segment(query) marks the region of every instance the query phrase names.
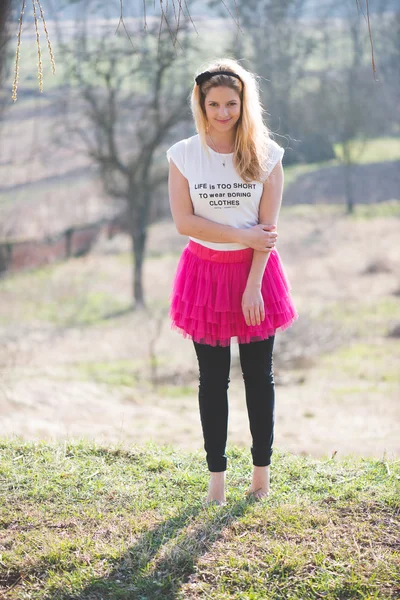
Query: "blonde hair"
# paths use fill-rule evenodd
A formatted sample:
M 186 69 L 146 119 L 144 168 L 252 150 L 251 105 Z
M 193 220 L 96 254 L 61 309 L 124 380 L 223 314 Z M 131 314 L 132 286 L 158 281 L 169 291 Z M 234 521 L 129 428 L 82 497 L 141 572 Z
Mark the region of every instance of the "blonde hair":
M 213 61 L 203 69 L 211 72 L 223 70 L 235 72 L 241 78 L 242 82 L 235 78 L 225 74 L 213 76 L 199 85 L 195 83 L 191 96 L 191 109 L 197 131 L 204 149 L 209 153 L 209 149 L 206 139 L 208 125 L 205 108 L 205 98 L 212 87 L 225 86 L 231 88 L 237 92 L 241 100 L 241 115 L 236 125 L 236 131 L 234 147 L 233 163 L 238 174 L 246 182 L 265 180 L 265 173 L 263 165 L 267 164 L 268 156 L 268 144 L 270 139 L 270 132 L 263 120 L 264 110 L 261 103 L 257 76 L 243 68 L 236 60 L 228 58 L 221 58 Z

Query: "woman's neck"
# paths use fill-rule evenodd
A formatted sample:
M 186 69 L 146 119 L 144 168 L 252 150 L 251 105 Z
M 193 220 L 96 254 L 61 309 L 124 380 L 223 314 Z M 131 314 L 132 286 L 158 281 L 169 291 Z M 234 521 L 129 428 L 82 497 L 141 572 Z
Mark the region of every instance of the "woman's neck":
M 207 141 L 212 147 L 213 142 L 221 152 L 225 150 L 230 153 L 233 149 L 235 142 L 235 138 L 236 130 L 232 131 L 222 132 L 217 131 L 211 127 L 211 131 L 206 135 Z

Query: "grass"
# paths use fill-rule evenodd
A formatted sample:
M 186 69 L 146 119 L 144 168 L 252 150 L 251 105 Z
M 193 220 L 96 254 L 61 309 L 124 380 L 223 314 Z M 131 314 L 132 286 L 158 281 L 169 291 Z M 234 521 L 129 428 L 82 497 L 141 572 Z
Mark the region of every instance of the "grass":
M 350 216 L 353 219 L 360 219 L 387 218 L 400 217 L 400 203 L 399 199 L 394 199 L 383 202 L 371 204 L 360 204 L 356 205 L 354 211 Z
M 315 598 L 396 599 L 400 590 L 400 573 L 398 561 L 400 461 L 384 457 L 380 460 L 346 457 L 340 463 L 335 457 L 317 460 L 274 450 L 271 473 L 271 496 L 258 502 L 245 497 L 251 473 L 250 453 L 234 446 L 228 447 L 227 506 L 203 506 L 209 478 L 203 452 L 186 453 L 174 450 L 172 446 L 158 446 L 151 441 L 140 447 L 105 447 L 83 439 L 58 443 L 32 442 L 2 438 L 0 442 L 0 533 L 1 555 L 0 593 L 7 599 L 121 599 L 178 599 L 205 598 L 306 600 Z
M 58 298 L 42 305 L 37 313 L 39 320 L 47 321 L 62 326 L 69 327 L 87 325 L 94 325 L 101 322 L 106 319 L 111 315 L 119 313 L 123 311 L 129 310 L 130 305 L 114 298 L 111 294 L 95 291 L 89 291 L 80 298 L 72 291 L 63 293 L 62 298 Z
M 385 340 L 385 343 L 370 344 L 359 342 L 341 348 L 323 358 L 323 363 L 328 368 L 338 363 L 342 365 L 342 372 L 355 380 L 386 381 L 393 381 L 400 384 L 400 374 L 398 368 L 396 368 L 396 357 L 399 345 L 397 340 Z M 390 357 L 394 357 L 393 364 Z
M 400 161 L 400 143 L 398 138 L 387 137 L 368 139 L 365 144 L 358 140 L 353 140 L 352 145 L 352 154 L 356 164 L 371 164 L 390 161 Z M 307 164 L 300 164 L 288 165 L 284 167 L 285 173 L 285 177 L 284 186 L 292 185 L 298 177 L 327 167 L 336 167 L 341 165 L 342 148 L 340 144 L 336 143 L 334 147 L 336 158 L 330 160 Z M 397 217 L 399 214 L 399 205 L 398 200 L 380 203 L 389 207 L 389 214 L 384 213 L 378 216 L 392 216 L 391 212 L 394 208 Z M 363 206 L 364 211 L 368 213 L 369 206 Z M 371 217 L 375 216 L 373 207 Z M 379 204 L 374 206 L 381 206 Z
M 101 290 L 102 282 L 104 286 L 101 273 L 94 274 L 84 268 L 77 271 L 76 266 L 82 264 L 79 258 L 72 258 L 67 261 L 44 266 L 33 270 L 17 272 L 0 281 L 0 293 L 5 303 L 13 307 L 16 312 L 14 317 L 11 310 L 2 317 L 0 313 L 0 323 L 9 323 L 15 320 L 21 321 L 21 313 L 25 323 L 36 322 L 46 322 L 57 326 L 72 327 L 105 323 L 110 316 L 130 310 L 131 303 L 116 294 Z M 100 284 L 100 290 L 93 286 L 93 278 Z
M 197 392 L 196 388 L 192 386 L 183 385 L 179 386 L 178 384 L 173 386 L 160 386 L 159 391 L 160 395 L 170 397 L 177 397 L 177 398 L 189 396 L 195 397 Z
M 124 386 L 133 387 L 137 382 L 137 375 L 141 369 L 141 365 L 138 366 L 138 361 L 128 360 L 116 360 L 107 362 L 88 362 L 76 364 L 77 371 L 82 378 L 113 386 Z
M 398 367 L 398 362 L 400 357 L 398 340 L 388 340 L 383 343 L 374 343 L 356 342 L 321 357 L 318 367 L 321 376 L 328 378 L 333 372 L 337 376 L 332 380 L 326 392 L 334 403 L 343 401 L 347 406 L 351 403 L 358 403 L 362 397 L 363 401 L 353 418 L 359 418 L 365 405 L 372 405 L 389 408 L 391 399 L 397 397 L 400 386 L 400 373 Z
M 366 141 L 364 147 L 364 142 L 357 140 L 353 140 L 351 144 L 352 148 L 352 155 L 357 157 L 357 164 L 366 164 L 390 161 L 400 161 L 400 143 L 399 138 L 389 137 L 373 138 Z M 340 159 L 342 150 L 341 145 L 335 143 L 335 153 Z
M 85 381 L 90 381 L 109 386 L 111 390 L 117 387 L 125 387 L 142 391 L 151 388 L 154 390 L 154 384 L 152 384 L 150 358 L 143 354 L 143 358 L 134 360 L 132 359 L 111 360 L 106 362 L 81 362 L 72 364 L 74 371 L 72 371 L 75 378 Z M 161 384 L 157 381 L 156 383 L 158 396 L 164 403 L 165 399 L 192 397 L 196 395 L 197 391 L 194 387 L 187 385 L 165 385 Z M 161 366 L 167 362 L 163 359 L 155 358 L 156 367 Z M 71 377 L 71 372 L 69 372 L 67 377 Z M 182 410 L 182 404 L 179 409 Z
M 332 218 L 339 218 L 345 215 L 347 219 L 355 221 L 379 218 L 400 218 L 400 201 L 397 199 L 390 200 L 371 204 L 355 204 L 353 213 L 348 214 L 345 205 L 333 204 L 317 204 L 319 205 L 302 203 L 291 205 L 282 204 L 280 211 L 281 214 L 292 218 L 295 217 L 305 218 L 315 216 L 316 209 L 321 216 Z
M 354 335 L 359 336 L 386 336 L 390 328 L 390 324 L 400 320 L 400 311 L 398 298 L 394 296 L 388 296 L 373 300 L 365 299 L 361 303 L 359 299 L 356 300 L 336 301 L 332 303 L 326 308 L 329 312 L 330 319 L 339 327 L 351 330 Z M 325 318 L 322 314 L 320 318 Z
M 336 167 L 341 163 L 336 159 L 331 159 L 331 160 L 316 162 L 317 163 L 301 164 L 296 164 L 284 166 L 284 189 L 296 182 L 296 179 L 305 174 L 320 170 L 321 168 L 328 167 Z
M 65 327 L 90 326 L 102 323 L 111 316 L 130 310 L 130 304 L 118 300 L 110 294 L 97 291 L 82 291 L 79 295 L 72 289 L 69 291 L 65 289 L 60 291 L 47 301 L 37 302 L 26 299 L 24 307 L 24 322 L 47 322 L 59 327 Z

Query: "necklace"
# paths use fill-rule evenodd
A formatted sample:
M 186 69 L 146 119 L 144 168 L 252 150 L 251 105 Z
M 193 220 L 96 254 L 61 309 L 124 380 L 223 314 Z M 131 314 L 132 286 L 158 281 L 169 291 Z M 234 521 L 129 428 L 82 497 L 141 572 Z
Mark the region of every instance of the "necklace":
M 215 144 L 212 137 L 211 136 L 209 132 L 208 134 L 211 140 L 216 152 L 219 154 L 222 154 L 218 152 L 216 148 Z M 225 168 L 226 165 L 225 164 L 225 158 L 224 159 L 223 157 L 222 164 Z M 233 146 L 231 149 L 231 153 L 233 151 L 234 145 Z

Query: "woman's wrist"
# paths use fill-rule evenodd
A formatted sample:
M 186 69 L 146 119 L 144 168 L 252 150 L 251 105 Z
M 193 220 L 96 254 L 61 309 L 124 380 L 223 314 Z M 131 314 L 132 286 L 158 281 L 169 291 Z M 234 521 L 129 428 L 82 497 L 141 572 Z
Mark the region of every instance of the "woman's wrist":
M 236 237 L 237 239 L 237 243 L 248 246 L 247 239 L 247 230 L 238 228 Z
M 246 287 L 251 288 L 257 289 L 261 289 L 262 283 L 261 281 L 257 280 L 253 280 L 249 277 L 246 284 Z

